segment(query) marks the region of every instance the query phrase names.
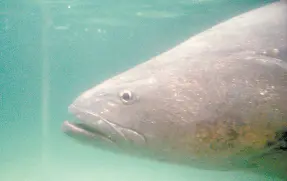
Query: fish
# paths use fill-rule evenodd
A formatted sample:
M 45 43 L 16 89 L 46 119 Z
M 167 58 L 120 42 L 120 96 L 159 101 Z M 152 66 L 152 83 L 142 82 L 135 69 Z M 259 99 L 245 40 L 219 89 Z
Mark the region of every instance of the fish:
M 76 139 L 81 143 L 133 156 L 164 162 L 183 165 L 206 170 L 218 170 L 225 171 L 238 170 L 271 175 L 282 179 L 287 179 L 287 5 L 286 1 L 278 1 L 260 7 L 231 18 L 189 38 L 185 41 L 166 51 L 146 61 L 105 80 L 78 95 L 68 107 L 69 111 L 75 119 L 63 121 L 62 128 L 65 134 Z

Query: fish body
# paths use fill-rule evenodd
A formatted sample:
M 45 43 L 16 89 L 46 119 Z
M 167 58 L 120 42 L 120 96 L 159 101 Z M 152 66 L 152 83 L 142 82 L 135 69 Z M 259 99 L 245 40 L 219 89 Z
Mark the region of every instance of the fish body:
M 64 131 L 69 135 L 91 144 L 105 143 L 128 154 L 139 155 L 158 160 L 182 164 L 203 169 L 220 170 L 244 170 L 274 175 L 283 178 L 287 178 L 287 3 L 279 1 L 232 18 L 190 38 L 172 49 L 103 82 L 84 92 L 69 106 L 69 110 L 76 116 L 79 122 L 65 121 L 63 125 Z

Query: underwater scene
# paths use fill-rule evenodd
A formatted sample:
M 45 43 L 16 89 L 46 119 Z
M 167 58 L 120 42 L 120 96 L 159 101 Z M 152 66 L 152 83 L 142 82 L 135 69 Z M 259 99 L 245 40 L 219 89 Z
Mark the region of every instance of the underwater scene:
M 176 145 L 187 146 L 174 140 L 182 135 L 186 136 L 185 130 L 194 131 L 199 129 L 177 126 L 168 130 L 171 126 L 156 120 L 169 119 L 170 114 L 147 114 L 148 110 L 160 113 L 168 108 L 175 112 L 171 116 L 180 114 L 176 110 L 181 110 L 181 104 L 173 104 L 173 102 L 161 102 L 161 95 L 169 95 L 168 90 L 162 88 L 173 84 L 173 80 L 165 76 L 169 73 L 181 74 L 175 71 L 176 66 L 183 67 L 181 62 L 170 61 L 170 71 L 166 74 L 166 69 L 161 61 L 160 57 L 154 59 L 155 65 L 144 64 L 140 68 L 147 69 L 140 71 L 134 67 L 164 53 L 189 39 L 219 24 L 244 13 L 278 2 L 274 0 L 0 0 L 0 181 L 208 181 L 283 181 L 285 177 L 278 177 L 263 171 L 259 173 L 247 170 L 257 167 L 251 164 L 242 170 L 217 164 L 220 156 L 213 156 L 214 160 L 204 157 L 204 149 L 202 145 L 189 137 L 184 140 L 193 144 L 192 150 L 202 156 L 208 164 L 200 166 L 195 162 L 190 165 L 165 162 L 163 147 L 172 150 Z M 247 35 L 237 39 L 223 38 L 210 50 L 203 56 L 196 49 L 207 45 L 213 36 L 205 41 L 204 36 L 189 41 L 199 41 L 186 49 L 196 52 L 189 57 L 214 57 L 212 52 L 221 48 L 225 42 L 250 41 L 248 32 L 231 27 L 229 28 L 238 34 Z M 135 156 L 129 152 L 122 153 L 99 144 L 94 146 L 94 139 L 107 140 L 113 147 L 118 142 L 128 147 L 127 139 L 140 147 L 130 151 L 138 153 L 148 147 L 152 150 L 162 146 L 162 150 L 155 149 L 158 159 L 150 159 L 144 156 Z M 105 103 L 113 107 L 111 100 L 119 94 L 125 108 L 111 110 L 102 109 L 110 114 L 106 119 L 91 111 L 82 113 L 80 109 L 74 109 L 78 104 L 85 108 L 94 105 L 93 109 L 101 109 Z M 253 75 L 267 79 L 272 74 L 276 85 L 281 86 L 278 95 L 286 94 L 286 66 L 277 65 L 284 68 L 282 81 L 284 85 L 275 78 L 282 75 L 279 68 L 274 68 L 264 75 L 264 66 Z M 88 101 L 94 94 L 90 92 L 83 93 L 93 87 L 130 69 L 132 74 L 122 74 L 128 77 L 117 77 L 96 90 L 101 96 L 105 90 L 111 93 L 105 98 L 99 97 L 101 105 Z M 279 134 L 276 145 L 270 142 L 270 149 L 276 149 L 280 155 L 275 159 L 286 159 L 287 131 Z M 264 53 L 273 59 L 286 60 L 286 43 Z M 287 117 L 286 99 L 281 97 L 280 101 L 282 119 Z M 269 17 L 268 12 L 273 12 L 271 6 L 269 11 L 257 18 L 260 22 Z M 205 97 L 215 98 L 217 94 L 212 87 Z M 269 129 L 287 127 L 287 123 L 282 121 Z M 143 113 L 147 121 L 151 120 L 150 124 L 137 125 L 137 121 L 142 122 Z M 142 91 L 148 99 L 132 93 L 133 89 Z M 141 102 L 141 106 L 130 104 L 132 98 L 136 101 L 136 96 Z M 269 26 L 258 28 L 258 34 L 267 32 Z M 178 55 L 175 49 L 173 53 L 163 55 L 163 59 Z M 235 160 L 243 164 L 245 157 L 239 155 Z M 103 122 L 89 122 L 93 115 Z M 184 149 L 179 155 L 175 155 L 174 161 L 186 153 Z M 124 122 L 122 127 L 109 119 Z M 203 72 L 210 70 L 195 63 Z M 203 119 L 213 117 L 208 113 L 202 115 Z M 160 77 L 155 82 L 150 74 Z M 210 83 L 214 87 L 220 87 L 217 82 Z M 186 115 L 182 120 L 190 119 L 190 115 Z M 228 123 L 217 121 L 224 127 Z M 274 27 L 274 31 L 281 35 L 279 30 Z M 284 175 L 285 164 L 281 161 Z M 191 107 L 200 103 L 182 106 Z M 110 136 L 104 135 L 105 131 L 110 132 Z M 246 95 L 249 91 L 236 94 Z M 222 31 L 217 34 L 229 35 Z M 211 75 L 203 77 L 210 80 Z M 76 123 L 80 118 L 84 122 Z M 217 155 L 226 155 L 223 151 Z M 270 161 L 269 166 L 277 162 Z M 265 140 L 262 135 L 258 140 Z M 231 56 L 234 51 L 226 53 Z M 215 110 L 223 108 L 218 105 Z M 116 99 L 113 104 L 120 103 Z M 172 122 L 179 119 L 171 118 Z M 235 70 L 242 70 L 242 66 Z M 245 77 L 250 74 L 244 72 Z M 94 126 L 99 123 L 100 128 Z M 261 95 L 268 94 L 263 91 Z M 129 130 L 128 124 L 132 124 Z M 126 88 L 131 87 L 132 91 Z

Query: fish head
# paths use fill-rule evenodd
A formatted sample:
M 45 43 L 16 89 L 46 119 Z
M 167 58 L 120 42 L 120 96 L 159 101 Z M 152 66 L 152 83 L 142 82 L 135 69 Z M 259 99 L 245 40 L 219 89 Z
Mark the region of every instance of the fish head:
M 162 106 L 161 96 L 163 96 L 160 87 L 159 81 L 153 76 L 137 78 L 137 76 L 133 76 L 130 78 L 121 75 L 112 78 L 84 92 L 74 100 L 74 101 L 69 107 L 69 112 L 73 114 L 76 118 L 76 121 L 65 121 L 63 125 L 64 131 L 69 135 L 75 137 L 80 137 L 85 141 L 89 140 L 89 143 L 94 142 L 103 142 L 110 143 L 115 146 L 119 146 L 126 149 L 128 146 L 137 147 L 146 147 L 147 143 L 157 134 L 158 130 L 154 127 L 150 126 L 153 124 L 153 118 L 156 113 L 155 108 Z

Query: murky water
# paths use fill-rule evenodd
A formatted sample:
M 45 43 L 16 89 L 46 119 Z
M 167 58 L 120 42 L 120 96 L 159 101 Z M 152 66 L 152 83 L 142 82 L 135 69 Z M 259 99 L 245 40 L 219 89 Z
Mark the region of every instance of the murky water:
M 60 127 L 63 121 L 69 117 L 67 107 L 78 94 L 97 83 L 146 60 L 176 45 L 189 37 L 206 29 L 219 22 L 272 1 L 265 0 L 239 0 L 235 1 L 223 0 L 136 0 L 130 1 L 123 0 L 0 0 L 0 180 L 7 181 L 79 181 L 135 181 L 162 181 L 211 181 L 215 180 L 228 181 L 255 180 L 262 181 L 276 179 L 239 172 L 222 172 L 198 170 L 190 168 L 138 159 L 122 155 L 118 155 L 82 145 L 67 137 L 61 132 Z

